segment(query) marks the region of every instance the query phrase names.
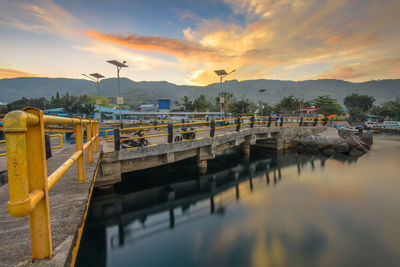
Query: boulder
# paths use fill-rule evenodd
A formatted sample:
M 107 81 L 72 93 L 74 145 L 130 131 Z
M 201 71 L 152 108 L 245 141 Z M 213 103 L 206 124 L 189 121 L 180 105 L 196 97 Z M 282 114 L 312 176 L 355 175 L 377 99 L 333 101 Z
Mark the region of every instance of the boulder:
M 342 138 L 344 139 L 345 138 L 350 136 L 351 134 L 351 133 L 343 129 L 338 129 L 338 135 Z
M 296 151 L 300 152 L 304 152 L 305 150 L 305 149 L 304 145 L 300 144 L 299 143 L 296 147 Z
M 355 147 L 357 149 L 364 152 L 365 153 L 369 151 L 367 150 L 369 150 L 367 146 L 360 144 L 359 146 Z
M 351 135 L 347 137 L 344 139 L 344 143 L 345 142 L 349 145 L 350 149 L 355 147 L 359 145 L 360 143 L 359 139 L 354 135 Z
M 363 151 L 356 148 L 352 148 L 349 153 L 350 156 L 354 156 L 358 157 L 366 153 L 364 152 Z
M 371 149 L 371 145 L 370 145 L 367 143 L 361 140 L 359 144 L 367 148 L 368 150 Z
M 324 137 L 320 137 L 315 139 L 315 142 L 319 149 L 322 150 L 327 147 L 331 144 L 328 139 L 329 138 Z
M 332 145 L 332 146 L 337 153 L 346 153 L 350 151 L 349 145 L 346 143 L 340 143 L 336 144 Z
M 360 137 L 362 141 L 369 145 L 370 147 L 373 143 L 373 134 L 369 132 L 365 131 L 363 131 Z
M 326 155 L 330 156 L 336 154 L 336 152 L 334 148 L 332 147 L 325 147 L 327 148 L 323 149 L 323 153 Z
M 311 152 L 316 153 L 314 152 L 319 152 L 319 149 L 315 142 L 311 141 L 310 141 L 305 144 L 303 144 L 306 152 Z

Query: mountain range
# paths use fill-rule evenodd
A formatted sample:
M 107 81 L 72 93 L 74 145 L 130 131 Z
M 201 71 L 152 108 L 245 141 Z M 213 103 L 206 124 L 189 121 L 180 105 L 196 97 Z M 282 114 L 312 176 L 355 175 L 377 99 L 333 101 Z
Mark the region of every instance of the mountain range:
M 327 79 L 298 81 L 268 80 L 264 79 L 239 81 L 235 80 L 226 81 L 222 84 L 216 83 L 205 86 L 178 85 L 164 81 L 144 81 L 136 82 L 126 78 L 120 78 L 120 85 L 121 93 L 124 97 L 124 103 L 134 105 L 156 103 L 158 99 L 170 99 L 174 102 L 179 100 L 184 96 L 189 96 L 192 100 L 203 93 L 209 100 L 213 101 L 220 91 L 230 91 L 238 98 L 247 98 L 256 102 L 263 101 L 273 105 L 283 97 L 293 95 L 307 101 L 317 96 L 329 94 L 343 104 L 344 97 L 353 93 L 363 94 L 373 96 L 376 100 L 375 104 L 377 104 L 400 97 L 400 79 L 384 80 L 375 80 L 366 82 L 356 83 L 341 80 Z M 92 94 L 110 97 L 117 95 L 117 78 L 104 79 L 99 83 L 100 90 L 98 91 L 96 83 L 91 81 L 80 79 L 56 78 L 28 77 L 24 78 L 0 79 L 0 102 L 10 102 L 24 97 L 29 98 L 45 97 L 49 98 L 59 92 L 60 96 L 67 92 L 71 95 Z

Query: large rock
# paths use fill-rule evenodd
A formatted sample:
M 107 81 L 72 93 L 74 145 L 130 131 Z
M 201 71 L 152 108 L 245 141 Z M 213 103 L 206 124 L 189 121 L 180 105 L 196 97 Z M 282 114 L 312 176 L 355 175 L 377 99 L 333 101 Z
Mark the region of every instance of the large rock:
M 355 156 L 357 157 L 362 155 L 366 153 L 356 148 L 352 148 L 349 153 L 350 156 Z
M 373 134 L 369 132 L 363 131 L 363 132 L 360 137 L 362 141 L 366 143 L 367 145 L 371 146 L 373 143 Z
M 315 139 L 315 142 L 319 149 L 322 150 L 327 147 L 332 143 L 329 142 L 331 141 L 327 139 L 329 138 L 324 137 L 320 137 Z
M 306 152 L 313 152 L 311 153 L 319 152 L 319 149 L 315 142 L 311 141 L 308 143 L 306 144 L 308 145 L 304 145 L 304 148 Z
M 361 144 L 351 149 L 349 153 L 350 156 L 360 156 L 364 154 L 369 151 L 368 147 L 365 146 Z
M 356 147 L 355 148 L 359 150 L 364 152 L 364 153 L 368 152 L 369 148 L 368 150 L 368 147 L 360 143 L 360 145 Z
M 344 139 L 344 143 L 345 142 L 350 146 L 348 147 L 353 148 L 359 145 L 360 143 L 360 142 L 358 137 L 354 135 L 351 135 L 347 137 Z
M 367 149 L 371 149 L 371 145 L 361 140 L 359 144 L 367 148 Z
M 352 134 L 348 131 L 343 129 L 338 129 L 338 134 L 341 138 L 345 139 L 345 138 L 350 136 Z
M 337 153 L 346 153 L 350 151 L 349 145 L 346 143 L 340 143 L 336 144 L 332 145 L 332 146 Z
M 330 156 L 336 154 L 336 152 L 334 148 L 332 147 L 325 147 L 327 148 L 323 149 L 323 153 L 326 155 Z
M 296 147 L 296 151 L 300 152 L 304 152 L 305 150 L 304 144 L 303 146 L 300 142 Z

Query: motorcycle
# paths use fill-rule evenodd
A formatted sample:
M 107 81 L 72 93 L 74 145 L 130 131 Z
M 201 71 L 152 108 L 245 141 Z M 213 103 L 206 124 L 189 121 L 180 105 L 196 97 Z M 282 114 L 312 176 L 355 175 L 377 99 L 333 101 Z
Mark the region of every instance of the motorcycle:
M 195 128 L 191 127 L 189 131 L 187 128 L 182 128 L 181 131 L 183 133 L 178 133 L 175 138 L 174 141 L 177 142 L 182 141 L 184 139 L 188 140 L 192 140 L 196 138 L 196 133 L 194 132 Z
M 141 139 L 126 140 L 121 142 L 121 146 L 122 148 L 126 148 L 137 147 L 146 146 L 150 145 L 150 142 L 145 138 L 139 138 Z M 139 137 L 143 137 L 144 135 L 142 131 L 144 131 L 141 129 L 134 134 L 135 135 L 137 135 Z

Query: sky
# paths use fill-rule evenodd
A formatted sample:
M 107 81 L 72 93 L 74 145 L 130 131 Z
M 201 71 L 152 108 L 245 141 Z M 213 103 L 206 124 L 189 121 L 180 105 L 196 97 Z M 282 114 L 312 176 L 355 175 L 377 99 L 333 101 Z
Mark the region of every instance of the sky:
M 86 78 L 81 74 L 100 73 L 108 78 L 116 76 L 116 68 L 105 61 L 110 60 L 127 61 L 128 68 L 121 69 L 121 76 L 136 81 L 166 81 L 178 84 L 206 85 L 220 81 L 214 70 L 224 69 L 228 72 L 237 70 L 225 78 L 238 80 L 259 79 L 300 80 L 317 79 L 341 79 L 354 82 L 382 79 L 396 79 L 400 77 L 400 0 L 219 0 L 125 0 L 68 0 L 0 0 L 0 78 L 29 77 L 51 77 Z

